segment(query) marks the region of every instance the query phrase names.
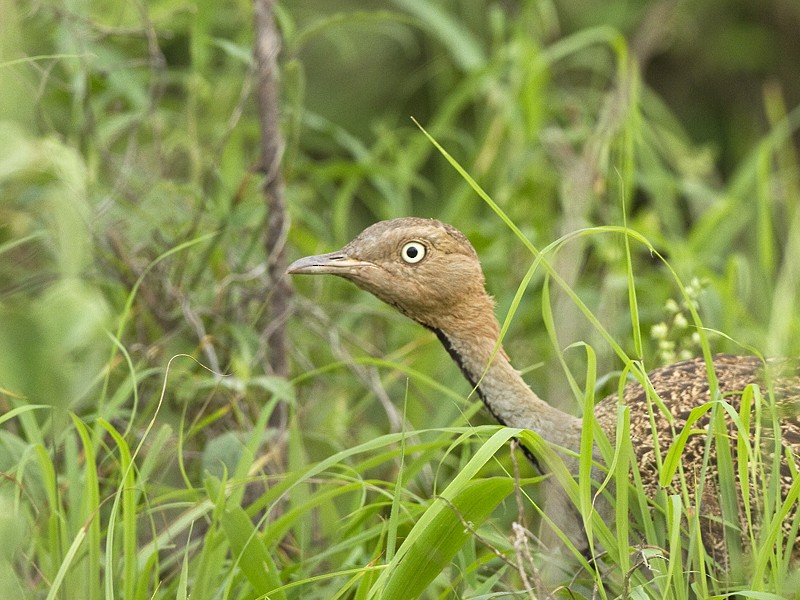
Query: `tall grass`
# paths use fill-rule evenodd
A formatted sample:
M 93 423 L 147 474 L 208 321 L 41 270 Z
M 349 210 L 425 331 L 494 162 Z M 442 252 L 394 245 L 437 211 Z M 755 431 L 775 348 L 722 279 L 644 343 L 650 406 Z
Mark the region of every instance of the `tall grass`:
M 140 6 L 102 2 L 87 6 L 4 2 L 0 46 L 0 360 L 0 598 L 436 598 L 547 597 L 547 556 L 537 543 L 539 477 L 509 441 L 514 438 L 552 456 L 535 435 L 492 425 L 435 340 L 372 298 L 339 281 L 299 281 L 296 314 L 289 324 L 296 376 L 288 382 L 265 374 L 264 280 L 256 137 L 258 129 L 252 105 L 249 5 L 160 1 Z M 769 129 L 726 179 L 717 175 L 712 152 L 692 143 L 671 108 L 643 82 L 627 39 L 610 25 L 559 32 L 559 5 L 521 2 L 517 12 L 478 3 L 420 5 L 398 1 L 379 8 L 324 13 L 301 4 L 281 6 L 286 191 L 294 222 L 289 241 L 297 255 L 336 248 L 373 220 L 412 214 L 441 217 L 466 231 L 481 256 L 509 352 L 539 394 L 568 410 L 587 414 L 605 393 L 617 391 L 621 374 L 639 378 L 663 356 L 665 337 L 650 336 L 651 326 L 669 322 L 668 341 L 704 352 L 754 350 L 798 356 L 798 166 L 795 143 L 800 115 L 773 86 L 764 89 Z M 705 557 L 689 497 L 678 493 L 645 500 L 629 444 L 604 444 L 611 472 L 601 493 L 616 499 L 616 522 L 604 523 L 592 508 L 597 490 L 567 480 L 553 455 L 554 465 L 604 552 L 597 572 L 579 555 L 555 595 L 576 598 L 783 597 L 791 597 L 800 585 L 781 549 L 780 524 L 787 514 L 765 472 L 771 459 L 744 435 L 736 436 L 741 460 L 726 467 L 756 485 L 757 506 L 744 497 L 752 521 L 771 517 L 750 559 L 726 574 Z M 278 401 L 289 404 L 291 418 L 285 431 L 266 427 Z M 747 390 L 744 405 L 770 411 L 769 390 Z M 333 63 L 356 66 L 350 77 L 325 79 Z M 665 474 L 677 470 L 676 450 L 662 449 Z M 626 440 L 627 414 L 620 410 L 616 440 Z M 748 411 L 740 411 L 738 430 L 748 431 Z M 584 446 L 599 432 L 587 426 Z

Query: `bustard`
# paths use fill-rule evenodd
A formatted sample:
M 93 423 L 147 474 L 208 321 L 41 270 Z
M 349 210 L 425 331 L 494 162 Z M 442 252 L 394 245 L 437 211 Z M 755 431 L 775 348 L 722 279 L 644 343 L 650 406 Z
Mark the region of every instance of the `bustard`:
M 502 424 L 532 430 L 557 447 L 578 452 L 582 420 L 559 410 L 539 398 L 513 367 L 499 343 L 500 328 L 494 314 L 494 302 L 485 290 L 484 277 L 477 254 L 464 234 L 452 226 L 431 219 L 403 218 L 380 222 L 369 227 L 339 251 L 297 260 L 286 271 L 291 274 L 334 274 L 349 280 L 434 332 L 493 416 Z M 659 487 L 655 445 L 664 453 L 685 424 L 691 409 L 710 400 L 707 366 L 700 358 L 653 370 L 648 376 L 670 418 L 655 409 L 654 419 L 657 433 L 653 435 L 650 404 L 640 383 L 628 383 L 622 397 L 630 410 L 630 428 L 645 490 L 652 495 Z M 800 468 L 800 373 L 795 365 L 777 363 L 772 366 L 783 371 L 775 377 L 762 361 L 753 357 L 721 355 L 714 358 L 713 365 L 722 396 L 738 411 L 743 390 L 752 383 L 771 388 L 783 412 L 780 420 L 781 442 L 780 485 L 784 499 Z M 712 555 L 725 560 L 725 541 L 719 519 L 721 512 L 714 476 L 706 477 L 701 504 L 704 518 L 704 542 Z M 548 495 L 556 500 L 555 515 L 550 515 L 551 502 L 544 508 L 580 551 L 588 547 L 576 509 L 564 508 L 565 494 L 549 488 Z M 702 466 L 706 435 L 689 435 L 681 458 L 686 480 L 692 488 Z M 609 440 L 614 438 L 618 398 L 615 394 L 596 404 L 596 417 Z M 794 537 L 794 558 L 800 554 L 800 536 L 792 524 L 797 512 L 796 498 L 784 522 L 784 533 Z M 692 425 L 693 433 L 709 425 L 709 413 Z M 731 449 L 736 466 L 737 445 L 734 436 Z M 567 465 L 575 472 L 578 463 L 572 459 Z M 706 475 L 716 473 L 713 459 Z M 747 528 L 743 515 L 740 525 Z

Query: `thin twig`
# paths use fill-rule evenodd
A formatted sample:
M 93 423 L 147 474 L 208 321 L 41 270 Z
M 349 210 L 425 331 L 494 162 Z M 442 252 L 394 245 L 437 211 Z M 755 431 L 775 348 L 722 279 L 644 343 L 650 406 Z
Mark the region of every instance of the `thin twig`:
M 287 346 L 284 322 L 288 316 L 292 290 L 284 274 L 286 266 L 285 246 L 289 224 L 284 198 L 284 184 L 281 171 L 281 162 L 284 144 L 280 130 L 277 56 L 280 50 L 281 43 L 273 15 L 274 0 L 254 0 L 255 45 L 254 50 L 257 101 L 261 131 L 262 158 L 258 169 L 265 177 L 263 189 L 267 212 L 265 243 L 269 305 L 266 312 L 269 323 L 267 335 L 268 359 L 268 369 L 272 374 L 283 377 L 288 376 Z M 282 426 L 286 423 L 286 407 L 282 405 L 275 412 L 273 425 Z
M 541 595 L 542 591 L 538 585 L 541 581 L 533 560 L 527 536 L 528 530 L 525 520 L 525 514 L 520 481 L 519 465 L 517 460 L 516 451 L 520 444 L 515 438 L 511 443 L 510 450 L 515 488 L 515 496 L 517 504 L 517 520 L 512 523 L 512 529 L 514 533 L 513 545 L 516 558 L 516 569 L 531 599 L 535 600 L 534 587 L 529 578 L 525 565 L 526 559 L 531 569 L 537 585 L 535 587 Z

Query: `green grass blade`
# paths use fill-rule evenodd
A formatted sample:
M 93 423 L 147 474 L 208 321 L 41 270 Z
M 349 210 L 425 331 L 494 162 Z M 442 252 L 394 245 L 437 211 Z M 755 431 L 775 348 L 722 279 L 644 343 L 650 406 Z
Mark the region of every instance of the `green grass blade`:
M 255 590 L 257 594 L 261 595 L 280 587 L 281 583 L 276 566 L 267 548 L 264 544 L 259 533 L 246 513 L 240 506 L 228 505 L 220 515 L 220 521 L 231 548 L 234 557 L 239 567 Z M 285 595 L 281 592 L 272 592 L 270 596 L 271 600 L 285 600 Z
M 391 561 L 387 567 L 385 583 L 378 581 L 372 590 L 379 590 L 380 600 L 399 600 L 418 597 L 426 588 L 450 563 L 455 555 L 472 534 L 471 528 L 476 528 L 489 516 L 496 506 L 513 491 L 513 481 L 506 478 L 494 478 L 469 482 L 454 493 L 449 488 L 444 492 L 453 499 L 445 502 L 440 498 L 424 513 L 401 548 L 402 558 L 398 561 Z
M 684 448 L 689 435 L 692 434 L 692 426 L 707 412 L 714 406 L 710 402 L 696 407 L 691 410 L 679 435 L 673 442 L 668 450 L 661 467 L 659 477 L 659 484 L 663 487 L 667 487 L 671 484 L 680 464 Z
M 497 431 L 475 454 L 466 465 L 419 519 L 387 567 L 371 590 L 370 598 L 378 597 L 384 600 L 398 598 L 406 599 L 416 597 L 445 567 L 471 533 L 463 524 L 469 522 L 478 527 L 499 502 L 513 491 L 513 481 L 509 479 L 472 480 L 477 473 L 509 439 L 518 434 L 519 430 L 504 428 Z
M 596 355 L 592 347 L 587 344 L 575 344 L 585 347 L 587 358 L 586 379 L 583 412 L 583 426 L 581 430 L 578 485 L 580 502 L 579 509 L 584 520 L 584 524 L 590 543 L 590 548 L 593 549 L 594 538 L 592 532 L 592 521 L 591 517 L 593 510 L 592 491 L 592 473 L 594 465 L 594 429 L 595 421 L 593 417 L 594 411 L 594 391 L 596 383 Z
M 395 4 L 401 7 L 417 17 L 421 23 L 427 25 L 432 33 L 449 51 L 454 60 L 466 71 L 477 69 L 484 65 L 486 58 L 480 44 L 473 34 L 457 20 L 436 4 L 411 0 L 393 0 Z
M 54 578 L 45 600 L 55 600 L 59 597 L 59 593 L 61 586 L 65 579 L 70 568 L 72 567 L 79 550 L 86 536 L 86 528 L 81 528 L 77 533 L 64 557 Z
M 84 452 L 84 474 L 82 484 L 83 496 L 82 517 L 85 521 L 85 527 L 87 531 L 87 556 L 85 560 L 84 576 L 89 595 L 86 600 L 94 600 L 100 596 L 101 586 L 100 578 L 101 572 L 101 540 L 100 521 L 98 514 L 100 507 L 100 490 L 96 464 L 95 451 L 91 441 L 91 434 L 83 422 L 75 414 L 69 414 L 82 441 Z

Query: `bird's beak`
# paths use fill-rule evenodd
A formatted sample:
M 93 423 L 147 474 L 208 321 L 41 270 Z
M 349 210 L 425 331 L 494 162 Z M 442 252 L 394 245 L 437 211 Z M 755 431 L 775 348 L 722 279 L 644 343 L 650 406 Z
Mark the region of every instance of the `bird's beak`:
M 354 259 L 350 257 L 342 251 L 337 251 L 331 253 L 313 256 L 304 257 L 292 263 L 286 270 L 287 274 L 330 274 L 344 276 L 350 275 L 365 268 L 376 266 L 371 262 Z

